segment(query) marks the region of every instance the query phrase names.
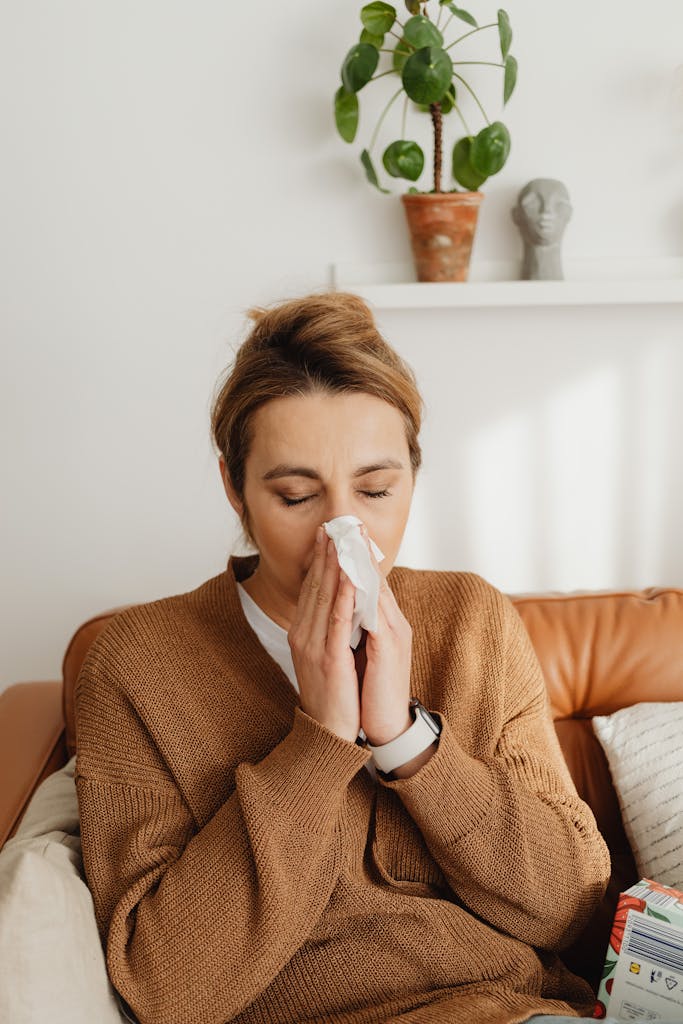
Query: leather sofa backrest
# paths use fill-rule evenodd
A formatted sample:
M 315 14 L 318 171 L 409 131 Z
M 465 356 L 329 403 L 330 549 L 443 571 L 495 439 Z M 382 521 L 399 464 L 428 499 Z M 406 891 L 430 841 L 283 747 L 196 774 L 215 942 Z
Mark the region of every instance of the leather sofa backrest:
M 530 635 L 543 670 L 555 719 L 586 718 L 607 714 L 642 701 L 683 700 L 683 590 L 674 588 L 649 588 L 641 591 L 606 592 L 580 592 L 567 594 L 517 595 L 512 598 Z

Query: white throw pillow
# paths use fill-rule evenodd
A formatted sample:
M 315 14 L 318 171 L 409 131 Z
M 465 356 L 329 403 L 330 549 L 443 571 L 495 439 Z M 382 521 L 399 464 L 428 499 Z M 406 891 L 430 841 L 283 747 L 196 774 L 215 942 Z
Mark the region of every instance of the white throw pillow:
M 606 716 L 593 717 L 593 729 L 605 752 L 620 806 L 626 835 L 629 840 L 640 876 L 679 889 L 683 888 L 683 701 L 659 703 L 640 703 Z
M 62 768 L 39 785 L 13 838 L 0 850 L 0 1021 L 15 1024 L 119 1024 L 126 1019 L 108 977 L 91 895 L 83 876 L 77 797 L 74 779 L 75 756 Z

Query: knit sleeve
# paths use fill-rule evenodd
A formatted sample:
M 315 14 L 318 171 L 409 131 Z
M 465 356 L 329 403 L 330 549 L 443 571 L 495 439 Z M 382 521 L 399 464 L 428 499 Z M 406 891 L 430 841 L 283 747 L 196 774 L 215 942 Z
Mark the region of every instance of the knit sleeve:
M 222 1024 L 233 1019 L 265 989 L 309 936 L 329 899 L 341 870 L 342 850 L 339 817 L 348 783 L 371 756 L 366 750 L 335 735 L 296 706 L 292 731 L 259 762 L 238 764 L 235 789 L 200 828 L 133 703 L 104 661 L 88 658 L 81 672 L 76 689 L 77 760 L 76 774 L 84 865 L 111 980 L 142 1024 Z
M 590 809 L 578 796 L 556 737 L 542 670 L 518 612 L 508 597 L 491 588 L 503 636 L 503 672 L 500 683 L 505 693 L 505 720 L 493 756 L 481 759 L 470 756 L 459 743 L 447 717 L 437 714 L 443 727 L 433 756 L 413 776 L 393 781 L 380 780 L 380 784 L 396 790 L 459 900 L 495 927 L 535 947 L 558 951 L 567 947 L 578 936 L 601 900 L 610 877 L 610 855 Z

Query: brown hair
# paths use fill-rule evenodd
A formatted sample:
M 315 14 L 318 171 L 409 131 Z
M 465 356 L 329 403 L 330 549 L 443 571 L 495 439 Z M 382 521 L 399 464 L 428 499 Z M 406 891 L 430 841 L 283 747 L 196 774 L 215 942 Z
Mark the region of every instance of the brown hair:
M 211 430 L 214 442 L 224 458 L 232 484 L 239 497 L 243 497 L 245 464 L 251 442 L 250 425 L 253 413 L 271 399 L 314 392 L 363 392 L 383 399 L 400 411 L 404 419 L 413 475 L 422 463 L 418 437 L 421 421 L 422 403 L 413 371 L 380 335 L 370 309 L 359 297 L 349 293 L 332 292 L 315 294 L 285 302 L 267 309 L 250 310 L 249 315 L 256 323 L 237 352 L 235 361 L 218 380 L 211 409 Z

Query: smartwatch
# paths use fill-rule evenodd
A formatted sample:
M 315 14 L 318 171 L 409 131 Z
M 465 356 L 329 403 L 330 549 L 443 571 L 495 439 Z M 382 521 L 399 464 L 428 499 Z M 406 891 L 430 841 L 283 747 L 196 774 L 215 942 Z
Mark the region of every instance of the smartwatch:
M 409 705 L 414 718 L 413 725 L 405 732 L 386 744 L 373 746 L 367 741 L 366 746 L 371 751 L 376 768 L 384 773 L 388 773 L 410 760 L 429 747 L 440 734 L 441 728 L 436 720 L 416 697 L 410 697 Z

